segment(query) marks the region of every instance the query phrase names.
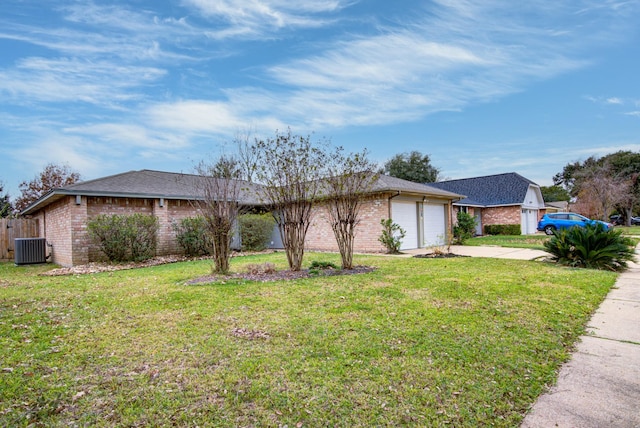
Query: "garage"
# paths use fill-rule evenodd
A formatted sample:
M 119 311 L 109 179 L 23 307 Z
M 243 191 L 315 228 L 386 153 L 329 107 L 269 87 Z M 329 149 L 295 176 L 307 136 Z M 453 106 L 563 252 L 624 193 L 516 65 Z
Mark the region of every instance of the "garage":
M 418 213 L 416 201 L 397 201 L 393 200 L 391 205 L 393 222 L 399 225 L 406 233 L 400 248 L 401 250 L 418 248 Z
M 446 240 L 446 206 L 443 204 L 428 204 L 424 204 L 424 221 L 423 219 L 424 241 L 423 246 L 427 247 L 437 245 L 443 245 Z

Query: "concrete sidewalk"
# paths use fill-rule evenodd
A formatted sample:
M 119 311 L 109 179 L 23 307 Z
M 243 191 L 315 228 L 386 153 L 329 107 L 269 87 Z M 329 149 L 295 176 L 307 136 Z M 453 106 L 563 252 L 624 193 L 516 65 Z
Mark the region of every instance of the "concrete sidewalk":
M 522 428 L 555 427 L 563 428 L 640 427 L 640 264 L 630 264 L 631 268 L 620 275 L 614 287 L 609 293 L 588 324 L 587 334 L 583 336 L 569 362 L 561 367 L 557 384 L 539 398 L 523 421 Z

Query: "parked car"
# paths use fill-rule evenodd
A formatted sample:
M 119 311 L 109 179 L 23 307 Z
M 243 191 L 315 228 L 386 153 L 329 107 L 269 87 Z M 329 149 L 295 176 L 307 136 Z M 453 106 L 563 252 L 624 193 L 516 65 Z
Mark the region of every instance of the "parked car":
M 625 220 L 624 216 L 618 214 L 610 216 L 610 220 L 612 224 L 617 225 L 625 225 Z M 631 220 L 631 225 L 640 225 L 640 217 L 633 217 L 632 215 Z
M 576 213 L 565 212 L 563 213 L 557 213 L 545 214 L 538 223 L 537 230 L 539 231 L 543 231 L 548 235 L 552 235 L 555 230 L 567 229 L 576 226 L 583 227 L 587 224 L 602 224 L 605 230 L 607 230 L 614 225 L 598 220 L 593 220 Z

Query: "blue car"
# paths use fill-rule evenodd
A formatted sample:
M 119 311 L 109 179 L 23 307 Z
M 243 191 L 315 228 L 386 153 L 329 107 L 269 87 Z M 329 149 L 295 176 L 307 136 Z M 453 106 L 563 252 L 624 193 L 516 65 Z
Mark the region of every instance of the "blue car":
M 605 230 L 608 230 L 612 225 L 603 221 L 593 220 L 575 213 L 568 213 L 557 213 L 545 214 L 538 223 L 537 230 L 539 231 L 543 231 L 548 235 L 552 235 L 556 230 L 567 229 L 576 226 L 583 227 L 587 224 L 602 224 Z

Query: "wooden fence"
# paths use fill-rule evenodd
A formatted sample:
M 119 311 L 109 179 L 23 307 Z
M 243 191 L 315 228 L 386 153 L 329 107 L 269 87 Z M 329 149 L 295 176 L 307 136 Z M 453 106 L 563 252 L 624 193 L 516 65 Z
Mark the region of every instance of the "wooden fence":
M 34 219 L 12 219 L 0 218 L 0 261 L 14 261 L 14 238 L 37 238 L 39 233 L 38 220 Z

